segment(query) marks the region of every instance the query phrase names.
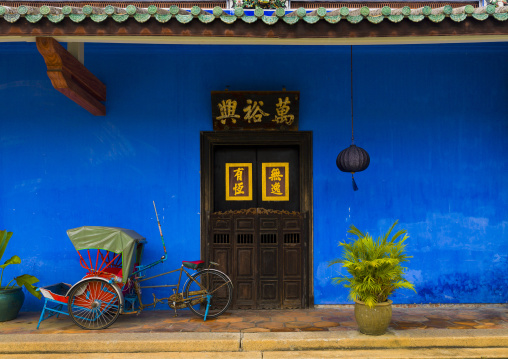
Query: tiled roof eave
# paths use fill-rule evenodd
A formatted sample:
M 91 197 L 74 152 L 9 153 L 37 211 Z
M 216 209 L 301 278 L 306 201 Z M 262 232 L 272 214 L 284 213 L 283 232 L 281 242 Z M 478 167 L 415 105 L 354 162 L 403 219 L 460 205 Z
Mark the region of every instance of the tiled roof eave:
M 173 22 L 184 24 L 195 22 L 206 24 L 218 21 L 227 24 L 232 24 L 238 21 L 250 24 L 257 22 L 261 22 L 267 25 L 272 25 L 278 22 L 294 25 L 300 22 L 311 24 L 322 22 L 333 24 L 345 21 L 355 25 L 365 20 L 375 25 L 385 21 L 393 23 L 398 23 L 405 19 L 415 23 L 427 19 L 435 23 L 443 22 L 447 17 L 455 22 L 462 22 L 469 18 L 479 21 L 483 21 L 489 18 L 493 18 L 498 21 L 506 21 L 508 17 L 508 6 L 497 7 L 493 5 L 475 8 L 470 5 L 458 8 L 453 8 L 449 5 L 436 9 L 432 9 L 428 6 L 416 9 L 411 9 L 407 6 L 395 9 L 386 6 L 381 8 L 373 9 L 367 7 L 357 8 L 350 8 L 344 7 L 334 10 L 329 10 L 322 8 L 309 12 L 303 7 L 289 13 L 283 9 L 269 10 L 257 9 L 250 11 L 239 8 L 227 11 L 217 6 L 211 10 L 204 10 L 196 6 L 188 10 L 181 9 L 176 6 L 168 8 L 159 8 L 153 5 L 143 8 L 129 5 L 125 8 L 107 6 L 103 8 L 86 5 L 82 7 L 74 7 L 70 5 L 61 7 L 54 7 L 46 5 L 39 7 L 31 7 L 23 5 L 16 7 L 11 7 L 3 5 L 0 9 L 0 22 L 5 21 L 9 23 L 24 21 L 34 24 L 45 18 L 56 25 L 68 17 L 74 24 L 89 21 L 99 24 L 108 19 L 121 23 L 128 20 L 143 23 L 153 18 L 160 23 Z

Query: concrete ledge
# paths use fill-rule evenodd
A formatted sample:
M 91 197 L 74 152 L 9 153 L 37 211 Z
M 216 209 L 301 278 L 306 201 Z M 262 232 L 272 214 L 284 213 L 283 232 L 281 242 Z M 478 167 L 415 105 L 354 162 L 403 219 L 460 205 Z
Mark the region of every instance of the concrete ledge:
M 168 352 L 226 352 L 239 351 L 240 345 L 240 333 L 187 333 L 129 333 L 121 334 L 117 333 L 63 334 L 42 334 L 38 335 L 26 334 L 0 335 L 0 353 L 5 354 L 72 353 L 130 353 L 141 352 L 145 353 Z
M 255 333 L 243 333 L 242 350 L 247 351 L 256 351 L 319 350 L 348 349 L 406 348 L 490 348 L 495 347 L 508 348 L 508 330 L 466 330 L 456 330 L 445 329 L 441 330 L 418 330 L 390 331 L 386 334 L 381 336 L 369 336 L 356 332 L 347 331 L 323 332 Z
M 478 358 L 487 359 L 487 358 L 494 359 L 508 358 L 508 349 L 504 348 L 434 348 L 430 349 L 383 349 L 361 350 L 345 350 L 323 351 L 280 352 L 264 352 L 262 358 L 267 359 L 313 359 L 317 358 L 324 359 L 364 359 L 368 358 L 385 359 L 431 359 L 474 359 Z
M 488 358 L 491 359 L 507 358 L 508 349 L 502 348 L 435 348 L 431 349 L 401 349 L 343 350 L 321 351 L 291 351 L 283 352 L 279 351 L 271 352 L 223 352 L 219 354 L 216 352 L 200 352 L 199 354 L 187 352 L 141 353 L 100 353 L 72 354 L 72 359 L 125 359 L 127 354 L 129 359 L 217 359 L 220 355 L 220 359 L 337 359 L 364 359 L 368 358 L 387 359 L 464 359 Z M 38 354 L 37 359 L 69 359 L 69 354 Z M 9 354 L 1 355 L 2 359 L 29 359 L 33 358 L 33 354 Z
M 174 333 L 100 333 L 92 332 L 84 334 L 12 334 L 0 335 L 0 354 L 42 354 L 87 353 L 130 353 L 211 352 L 241 352 L 246 353 L 288 351 L 332 350 L 346 351 L 358 350 L 433 349 L 453 349 L 462 348 L 470 350 L 490 348 L 499 350 L 494 353 L 500 352 L 508 359 L 508 329 L 482 330 L 477 329 L 469 330 L 465 329 L 457 330 L 445 329 L 441 330 L 417 330 L 391 331 L 381 336 L 367 336 L 355 331 L 315 332 L 239 333 L 200 333 L 196 332 Z

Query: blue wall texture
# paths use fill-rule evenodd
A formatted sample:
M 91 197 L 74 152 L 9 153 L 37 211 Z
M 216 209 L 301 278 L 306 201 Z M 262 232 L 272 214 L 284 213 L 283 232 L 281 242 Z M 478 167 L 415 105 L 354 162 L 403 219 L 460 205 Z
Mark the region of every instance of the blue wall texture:
M 85 65 L 108 86 L 107 117 L 94 117 L 52 88 L 43 60 L 33 44 L 0 44 L 0 50 L 0 227 L 15 232 L 3 260 L 17 253 L 23 260 L 22 265 L 7 267 L 5 278 L 27 272 L 38 276 L 41 286 L 60 282 L 75 283 L 84 275 L 65 230 L 84 225 L 103 225 L 130 228 L 149 238 L 145 253 L 146 264 L 161 257 L 162 249 L 151 201 L 156 202 L 171 256 L 159 270 L 176 268 L 182 260 L 194 260 L 200 257 L 200 172 L 199 131 L 212 131 L 210 91 L 217 90 L 289 90 L 300 90 L 300 130 L 313 131 L 314 220 L 313 273 L 315 304 L 349 303 L 346 289 L 330 284 L 340 268 L 328 267 L 328 262 L 341 254 L 337 243 L 345 238 L 350 224 L 377 236 L 399 218 L 399 227 L 409 230 L 408 251 L 413 257 L 406 273 L 418 292 L 402 291 L 393 297 L 394 303 L 504 303 L 508 301 L 508 179 L 508 113 L 506 109 L 508 69 L 504 64 L 508 55 L 508 44 L 365 46 L 353 47 L 354 79 L 355 143 L 370 152 L 371 167 L 355 176 L 360 190 L 353 193 L 350 175 L 337 170 L 335 156 L 351 142 L 350 48 L 337 46 L 202 46 L 85 44 Z M 40 310 L 42 303 L 29 296 L 22 310 Z

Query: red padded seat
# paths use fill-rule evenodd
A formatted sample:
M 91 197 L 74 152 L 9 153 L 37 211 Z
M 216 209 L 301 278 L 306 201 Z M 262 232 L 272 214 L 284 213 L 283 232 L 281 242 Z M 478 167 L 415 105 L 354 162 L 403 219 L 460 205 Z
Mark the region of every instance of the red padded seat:
M 198 269 L 202 269 L 204 266 L 205 262 L 201 260 L 197 260 L 199 261 L 182 261 L 182 263 L 185 267 L 196 270 Z

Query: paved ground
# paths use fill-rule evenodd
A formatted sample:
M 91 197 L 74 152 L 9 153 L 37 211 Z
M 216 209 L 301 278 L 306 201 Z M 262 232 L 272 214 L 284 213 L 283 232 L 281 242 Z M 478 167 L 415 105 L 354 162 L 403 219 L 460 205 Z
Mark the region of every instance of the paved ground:
M 174 311 L 145 311 L 138 315 L 123 315 L 109 328 L 101 332 L 110 333 L 218 332 L 307 332 L 330 331 L 357 331 L 357 326 L 354 319 L 354 309 L 341 307 L 340 309 L 276 310 L 257 310 L 229 311 L 216 319 L 209 319 L 205 322 L 186 310 L 178 310 L 178 316 L 174 317 Z M 394 307 L 392 321 L 389 329 L 401 331 L 416 329 L 426 330 L 439 329 L 508 329 L 508 305 L 485 305 L 476 307 L 400 307 Z M 29 333 L 46 334 L 71 333 L 94 333 L 77 327 L 68 316 L 54 317 L 42 322 L 39 330 L 35 330 L 40 313 L 32 313 L 22 312 L 16 320 L 0 323 L 0 332 L 6 334 L 25 334 Z
M 217 319 L 203 321 L 184 310 L 179 311 L 179 317 L 174 317 L 172 311 L 146 311 L 139 315 L 122 315 L 110 328 L 99 331 L 80 330 L 67 316 L 51 318 L 41 323 L 41 330 L 35 330 L 40 313 L 21 313 L 16 320 L 0 323 L 0 359 L 28 359 L 36 356 L 41 359 L 84 358 L 118 359 L 123 357 L 148 359 L 175 358 L 299 359 L 310 358 L 440 358 L 444 359 L 471 358 L 508 358 L 508 305 L 477 306 L 425 307 L 394 307 L 392 323 L 387 333 L 376 337 L 364 335 L 358 332 L 354 319 L 354 310 L 350 307 L 298 310 L 230 311 Z

